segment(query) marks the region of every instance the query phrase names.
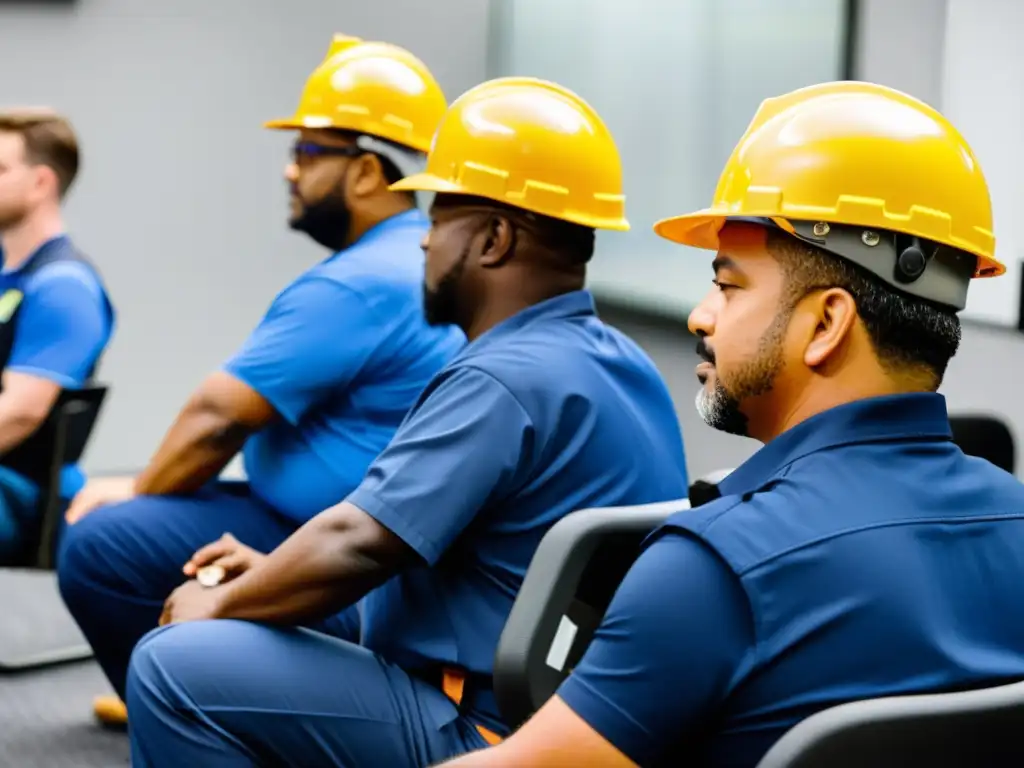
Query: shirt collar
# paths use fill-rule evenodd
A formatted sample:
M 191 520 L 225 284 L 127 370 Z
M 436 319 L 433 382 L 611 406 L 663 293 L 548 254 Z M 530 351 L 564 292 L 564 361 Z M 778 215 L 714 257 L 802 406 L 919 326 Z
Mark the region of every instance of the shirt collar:
M 58 234 L 38 246 L 35 251 L 16 268 L 10 269 L 3 265 L 3 252 L 0 248 L 0 274 L 9 276 L 16 275 L 27 267 L 32 261 L 51 248 L 67 241 L 69 237 L 65 234 Z
M 596 316 L 596 309 L 593 295 L 587 290 L 577 290 L 551 298 L 522 310 L 511 317 L 494 326 L 478 337 L 465 348 L 475 350 L 506 337 L 537 321 L 560 320 L 573 317 Z
M 870 398 L 842 405 L 817 414 L 775 438 L 727 476 L 718 486 L 722 495 L 734 495 L 752 491 L 762 486 L 786 466 L 810 454 L 845 445 L 914 439 L 923 440 L 952 440 L 945 397 L 935 393 L 915 393 Z
M 379 222 L 366 231 L 353 245 L 361 245 L 371 242 L 381 236 L 398 228 L 415 226 L 420 227 L 428 226 L 429 222 L 425 214 L 417 207 L 391 216 Z

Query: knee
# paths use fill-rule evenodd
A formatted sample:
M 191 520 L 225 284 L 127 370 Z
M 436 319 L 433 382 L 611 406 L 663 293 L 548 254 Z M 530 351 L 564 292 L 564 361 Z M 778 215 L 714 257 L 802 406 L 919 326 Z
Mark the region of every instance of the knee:
M 101 508 L 74 524 L 66 526 L 62 536 L 57 564 L 58 585 L 63 598 L 70 608 L 86 595 L 93 595 L 97 586 L 116 588 L 118 573 L 113 550 L 116 546 L 117 536 L 125 534 L 125 525 L 130 525 L 127 519 L 117 513 L 116 508 Z
M 168 625 L 151 631 L 139 640 L 131 654 L 126 684 L 126 702 L 130 708 L 154 700 L 166 703 L 178 691 L 176 670 L 177 654 L 167 652 L 178 643 L 178 639 L 182 633 L 178 630 L 187 625 Z
M 198 690 L 223 674 L 231 676 L 232 659 L 237 658 L 238 650 L 233 641 L 233 622 L 224 620 L 210 620 L 167 625 L 150 631 L 138 641 L 130 657 L 126 686 L 126 700 L 131 718 L 131 707 L 174 706 L 195 701 Z

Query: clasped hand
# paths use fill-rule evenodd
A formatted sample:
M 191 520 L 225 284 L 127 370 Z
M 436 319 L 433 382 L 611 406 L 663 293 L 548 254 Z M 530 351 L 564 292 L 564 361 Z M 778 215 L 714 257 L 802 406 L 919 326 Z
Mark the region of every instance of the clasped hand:
M 166 601 L 159 621 L 159 625 L 187 621 L 221 618 L 223 605 L 222 600 L 226 584 L 249 570 L 266 556 L 243 544 L 226 532 L 220 539 L 198 550 L 183 567 L 183 573 L 190 579 L 175 590 Z M 202 569 L 217 569 L 221 579 L 216 586 L 204 587 L 196 577 Z

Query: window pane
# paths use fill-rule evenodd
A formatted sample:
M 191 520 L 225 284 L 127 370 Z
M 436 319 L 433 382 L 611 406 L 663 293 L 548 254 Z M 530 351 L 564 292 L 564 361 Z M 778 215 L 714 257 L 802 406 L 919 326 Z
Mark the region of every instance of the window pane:
M 499 0 L 494 27 L 494 75 L 529 75 L 554 80 L 578 92 L 601 113 L 615 136 L 623 159 L 628 217 L 633 229 L 627 233 L 598 233 L 598 254 L 590 268 L 590 283 L 596 294 L 626 300 L 641 307 L 686 314 L 711 285 L 710 255 L 661 240 L 650 229 L 656 219 L 708 206 L 723 164 L 762 100 L 802 86 L 843 77 L 845 0 L 554 0 Z

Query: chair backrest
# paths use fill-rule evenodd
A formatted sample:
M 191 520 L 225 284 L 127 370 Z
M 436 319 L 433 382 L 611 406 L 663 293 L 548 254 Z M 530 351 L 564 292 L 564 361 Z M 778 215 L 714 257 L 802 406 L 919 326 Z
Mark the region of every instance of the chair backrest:
M 956 415 L 949 418 L 954 441 L 964 452 L 972 456 L 982 458 L 1011 473 L 1015 473 L 1016 462 L 1014 437 L 1008 425 L 999 417 L 992 415 Z
M 62 423 L 63 444 L 55 447 L 53 461 L 59 467 L 80 461 L 99 416 L 108 391 L 108 385 L 95 384 L 76 390 L 68 390 L 63 393 L 58 404 L 58 418 Z
M 715 471 L 702 476 L 692 483 L 689 489 L 689 499 L 692 507 L 697 507 L 719 498 L 720 494 L 718 486 L 734 469 L 728 468 Z
M 533 558 L 500 639 L 494 663 L 494 690 L 504 721 L 514 729 L 523 723 L 551 696 L 579 660 L 602 619 L 613 594 L 637 556 L 642 540 L 672 513 L 690 507 L 688 499 L 644 505 L 589 509 L 571 513 L 554 525 L 543 538 Z
M 91 436 L 109 389 L 107 385 L 93 384 L 77 390 L 65 390 L 44 426 L 49 453 L 47 460 L 47 481 L 43 484 L 40 502 L 41 520 L 34 565 L 43 568 L 52 568 L 54 559 L 54 552 L 62 508 L 61 481 L 63 468 L 80 460 Z
M 4 457 L 4 465 L 30 479 L 38 485 L 45 488 L 51 482 L 53 461 L 60 458 L 61 464 L 78 461 L 106 395 L 107 387 L 100 385 L 91 385 L 77 390 L 62 390 L 55 404 L 44 421 L 35 432 Z
M 1020 736 L 1024 723 L 1024 682 L 990 688 L 961 692 L 881 698 L 840 705 L 818 713 L 797 724 L 780 739 L 759 762 L 757 768 L 898 768 L 918 765 L 930 768 L 978 768 L 982 766 L 1024 766 L 1024 739 Z
M 690 486 L 690 498 L 642 505 L 581 510 L 565 517 L 548 531 L 534 555 L 499 642 L 494 663 L 494 692 L 504 720 L 514 728 L 522 724 L 553 695 L 587 649 L 619 584 L 636 559 L 643 539 L 671 514 L 714 498 L 717 484 L 733 470 L 725 468 L 699 478 Z M 690 503 L 697 496 L 701 502 Z

